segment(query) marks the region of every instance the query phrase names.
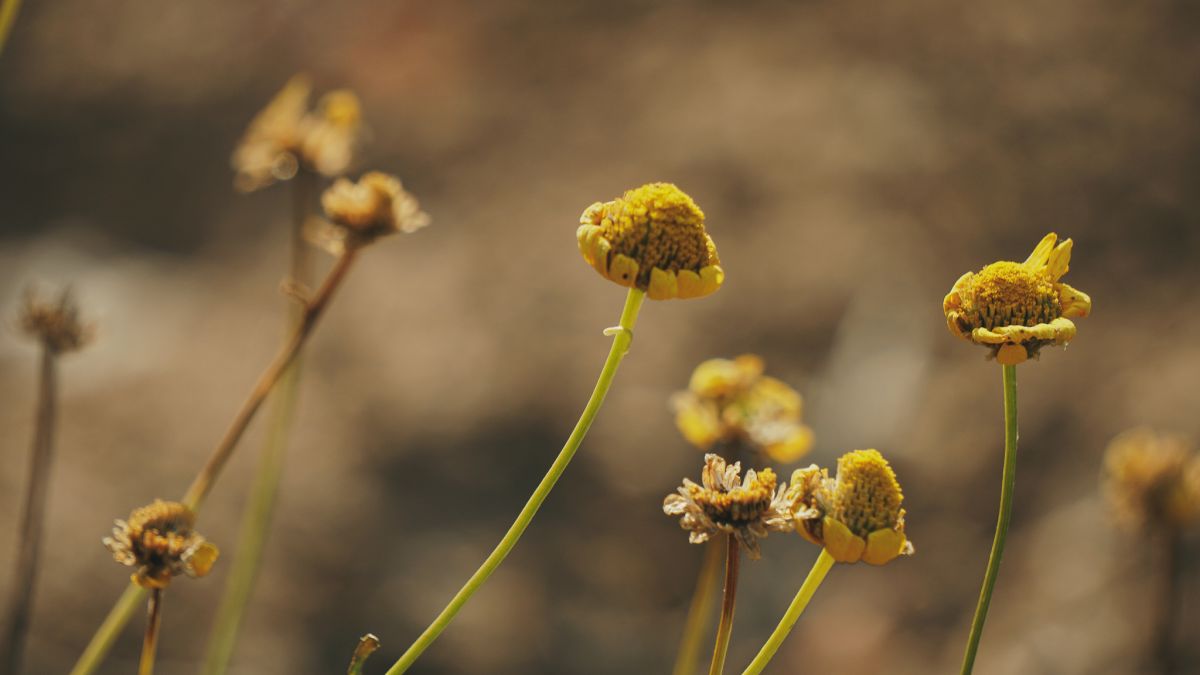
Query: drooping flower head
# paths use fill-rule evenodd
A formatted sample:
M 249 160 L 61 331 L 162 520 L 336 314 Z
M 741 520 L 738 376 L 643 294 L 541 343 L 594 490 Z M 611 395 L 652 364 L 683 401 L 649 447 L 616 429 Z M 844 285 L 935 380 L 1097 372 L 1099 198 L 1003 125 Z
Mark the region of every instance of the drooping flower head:
M 357 96 L 348 90 L 336 90 L 325 95 L 315 110 L 308 109 L 313 85 L 304 75 L 295 75 L 251 122 L 234 152 L 231 162 L 236 172 L 235 186 L 246 193 L 294 177 L 301 166 L 325 176 L 334 176 L 344 173 L 350 165 L 363 135 L 360 105 Z
M 1004 261 L 989 264 L 977 273 L 969 272 L 960 277 L 944 300 L 943 306 L 949 330 L 959 337 L 989 348 L 998 362 L 1004 365 L 1017 365 L 1036 355 L 1045 345 L 1065 345 L 1075 336 L 1076 328 L 1070 318 L 1085 317 L 1091 312 L 1091 301 L 1088 295 L 1060 281 L 1067 271 L 1072 247 L 1071 238 L 1057 243 L 1057 235 L 1052 233 L 1045 236 L 1024 263 Z
M 714 293 L 723 284 L 724 276 L 715 245 L 705 230 L 703 213 L 689 196 L 670 183 L 652 183 L 629 191 L 615 200 L 591 205 L 583 212 L 577 234 L 580 251 L 587 262 L 604 277 L 620 285 L 645 290 L 650 299 L 693 298 Z
M 25 290 L 24 301 L 18 319 L 21 329 L 28 335 L 41 342 L 47 350 L 57 355 L 78 350 L 90 343 L 94 333 L 93 327 L 80 319 L 78 308 L 69 289 L 64 290 L 56 302 L 47 301 L 40 297 L 36 290 L 30 287 Z
M 752 559 L 757 559 L 761 556 L 758 541 L 772 531 L 788 531 L 791 527 L 792 507 L 786 496 L 786 484 L 777 488 L 776 474 L 768 468 L 758 472 L 750 469 L 742 479 L 740 461 L 729 466 L 724 459 L 714 454 L 707 453 L 700 486 L 687 478 L 674 494 L 669 495 L 664 499 L 663 512 L 670 516 L 681 516 L 680 527 L 689 531 L 689 542 L 702 543 L 719 534 L 734 535 Z
M 173 577 L 183 574 L 193 577 L 203 577 L 209 573 L 219 554 L 218 548 L 194 530 L 195 515 L 193 511 L 181 503 L 155 500 L 152 504 L 135 509 L 127 521 L 117 520 L 111 537 L 104 538 L 103 542 L 118 563 L 137 568 L 131 577 L 133 582 L 146 589 L 159 589 L 167 587 Z
M 811 448 L 813 437 L 811 429 L 801 423 L 802 399 L 799 393 L 781 381 L 763 374 L 764 362 L 759 356 L 748 354 L 732 359 L 712 359 L 702 362 L 692 374 L 688 389 L 673 396 L 671 402 L 676 415 L 676 425 L 687 440 L 702 450 L 713 450 L 717 448 L 749 448 L 764 453 L 772 460 L 785 463 L 796 461 Z
M 877 450 L 854 450 L 838 459 L 837 479 L 830 479 L 827 470 L 813 466 L 793 472 L 788 498 L 794 502 L 794 523 L 796 531 L 806 539 L 825 548 L 836 561 L 850 563 L 862 561 L 875 565 L 883 565 L 901 555 L 910 555 L 914 549 L 905 534 L 903 495 L 893 470 Z
M 1121 523 L 1133 530 L 1154 527 L 1185 528 L 1200 522 L 1200 458 L 1181 437 L 1157 433 L 1147 428 L 1136 428 L 1120 434 L 1110 442 L 1105 455 L 1105 491 L 1115 515 Z
M 313 234 L 318 244 L 337 255 L 348 246 L 362 246 L 382 236 L 398 232 L 409 233 L 416 231 L 430 224 L 430 217 L 420 209 L 417 199 L 404 189 L 400 181 L 393 176 L 380 172 L 367 172 L 356 183 L 344 178 L 339 179 L 322 194 L 321 202 L 328 221 Z

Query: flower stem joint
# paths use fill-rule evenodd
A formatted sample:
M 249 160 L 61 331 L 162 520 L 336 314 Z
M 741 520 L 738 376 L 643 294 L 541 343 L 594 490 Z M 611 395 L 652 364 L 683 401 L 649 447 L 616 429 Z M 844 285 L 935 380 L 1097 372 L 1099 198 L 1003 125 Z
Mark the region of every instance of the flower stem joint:
M 958 337 L 989 348 L 995 359 L 1002 365 L 1017 365 L 1038 354 L 1042 347 L 1048 345 L 1064 346 L 1076 335 L 1076 327 L 1070 319 L 1089 316 L 1092 303 L 1088 295 L 1060 281 L 1069 269 L 1072 239 L 1057 242 L 1057 234 L 1051 233 L 1043 238 L 1025 262 L 1002 261 L 989 264 L 978 272 L 968 272 L 958 279 L 944 300 L 943 307 L 949 330 Z
M 714 293 L 723 283 L 724 275 L 715 245 L 705 230 L 703 213 L 690 197 L 670 183 L 651 183 L 629 191 L 613 201 L 594 203 L 583 212 L 577 234 L 580 251 L 587 262 L 604 277 L 622 286 L 639 288 L 654 300 L 697 298 Z
M 824 547 L 837 562 L 851 563 L 861 561 L 874 565 L 883 565 L 902 555 L 910 555 L 914 550 L 905 533 L 904 510 L 901 506 L 903 495 L 893 470 L 877 450 L 854 450 L 838 459 L 837 479 L 830 479 L 827 470 L 813 466 L 793 472 L 788 498 L 795 503 L 794 524 L 796 531 L 807 540 Z

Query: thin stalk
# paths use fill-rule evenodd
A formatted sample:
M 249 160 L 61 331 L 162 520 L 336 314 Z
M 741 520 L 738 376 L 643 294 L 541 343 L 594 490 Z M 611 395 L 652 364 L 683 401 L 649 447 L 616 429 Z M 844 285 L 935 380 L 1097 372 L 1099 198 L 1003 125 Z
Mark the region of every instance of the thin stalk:
M 237 550 L 214 622 L 203 669 L 204 675 L 221 675 L 227 671 L 236 645 L 239 629 L 256 581 L 281 479 L 288 440 L 298 400 L 301 360 L 299 355 L 283 374 L 271 398 L 271 417 L 241 528 Z M 304 236 L 304 229 L 315 187 L 316 175 L 303 167 L 292 181 L 292 213 L 290 278 L 301 286 L 310 283 L 312 262 L 311 249 Z M 303 317 L 302 308 L 289 301 L 286 326 L 290 331 Z
M 716 583 L 719 574 L 722 550 L 720 542 L 710 541 L 705 544 L 704 557 L 688 612 L 672 675 L 694 675 L 699 662 L 700 649 L 709 620 Z
M 731 636 L 734 615 L 739 568 L 739 555 L 740 545 L 734 535 L 726 535 L 727 541 L 726 564 L 723 598 L 720 619 L 716 636 L 713 655 L 708 675 L 722 675 Z
M 161 609 L 163 593 L 163 589 L 154 589 L 150 594 L 147 609 L 148 618 L 139 665 L 138 675 L 153 675 L 161 620 Z
M 56 354 L 48 345 L 43 345 L 40 364 L 38 391 L 35 415 L 35 430 L 32 443 L 30 472 L 18 543 L 18 555 L 14 573 L 13 591 L 6 617 L 7 630 L 0 652 L 0 664 L 4 673 L 19 673 L 29 623 L 33 596 L 41 550 L 50 470 L 52 460 L 57 391 Z
M 388 671 L 386 675 L 398 675 L 407 671 L 419 657 L 437 638 L 474 594 L 489 578 L 515 546 L 575 454 L 591 426 L 610 388 L 618 367 L 632 341 L 633 329 L 646 292 L 635 288 L 629 289 L 618 327 L 606 329 L 604 334 L 613 336 L 611 348 L 589 401 L 565 445 L 507 532 L 493 551 L 436 618 Z
M 1173 632 L 1178 619 L 1181 569 L 1180 558 L 1180 540 L 1178 528 L 1167 524 L 1160 530 L 1162 576 L 1159 580 L 1159 593 L 1154 642 L 1154 659 L 1158 672 L 1164 675 L 1173 675 L 1177 670 Z
M 372 654 L 380 648 L 381 644 L 379 640 L 375 635 L 368 633 L 360 638 L 359 642 L 353 654 L 347 671 L 347 675 L 361 675 L 366 661 Z
M 2 53 L 20 8 L 21 4 L 21 0 L 3 0 L 0 4 L 0 53 Z
M 986 572 L 968 640 L 961 671 L 962 675 L 968 675 L 972 672 L 978 648 L 996 581 L 1007 536 L 1011 515 L 1015 482 L 1016 454 L 1018 441 L 1016 367 L 1005 364 L 1002 368 L 1005 426 L 1005 445 L 1000 506 L 996 530 Z
M 181 501 L 194 511 L 198 511 L 218 475 L 230 457 L 239 440 L 272 388 L 287 369 L 311 334 L 321 315 L 356 259 L 358 248 L 349 248 L 338 259 L 313 297 L 304 303 L 303 318 L 294 328 L 292 334 L 266 369 L 237 413 L 234 420 Z M 89 675 L 99 666 L 117 636 L 129 621 L 142 591 L 131 584 L 118 601 L 94 636 L 72 671 L 72 675 Z
M 765 668 L 789 634 L 834 563 L 834 559 L 823 547 L 821 552 L 802 585 L 782 618 L 770 637 L 747 668 L 743 671 L 743 675 L 758 675 Z

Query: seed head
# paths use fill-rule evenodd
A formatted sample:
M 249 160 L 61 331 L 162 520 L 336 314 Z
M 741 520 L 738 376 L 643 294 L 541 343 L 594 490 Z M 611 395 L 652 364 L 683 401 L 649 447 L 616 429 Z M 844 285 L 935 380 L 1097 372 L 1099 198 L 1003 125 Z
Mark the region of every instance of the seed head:
M 1118 522 L 1133 531 L 1165 527 L 1180 530 L 1200 522 L 1200 458 L 1181 437 L 1154 432 L 1146 428 L 1136 428 L 1120 434 L 1111 441 L 1105 455 L 1105 492 Z
M 154 589 L 165 588 L 174 576 L 185 574 L 192 577 L 203 577 L 209 573 L 219 554 L 218 548 L 194 530 L 195 513 L 181 503 L 155 500 L 152 504 L 135 509 L 127 521 L 117 520 L 111 537 L 104 538 L 103 542 L 118 563 L 137 568 L 130 578 L 142 588 Z
M 25 333 L 41 342 L 45 348 L 56 354 L 66 353 L 79 350 L 90 342 L 94 335 L 94 327 L 81 321 L 78 310 L 69 288 L 62 292 L 57 302 L 50 302 L 41 298 L 34 288 L 28 287 L 25 292 L 23 305 L 19 317 L 20 326 Z
M 428 225 L 430 221 L 429 215 L 420 210 L 418 200 L 403 188 L 401 182 L 393 176 L 380 172 L 367 172 L 356 183 L 344 178 L 339 179 L 322 194 L 321 202 L 331 227 L 323 227 L 316 235 L 319 244 L 337 254 L 347 246 L 362 246 L 380 237 L 397 232 L 412 233 Z

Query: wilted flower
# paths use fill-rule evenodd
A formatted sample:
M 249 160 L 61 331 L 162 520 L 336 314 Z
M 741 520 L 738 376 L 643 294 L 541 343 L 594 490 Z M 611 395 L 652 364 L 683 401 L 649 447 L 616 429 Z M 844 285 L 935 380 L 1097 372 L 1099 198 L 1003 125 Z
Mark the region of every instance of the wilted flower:
M 582 214 L 577 234 L 580 251 L 587 262 L 603 276 L 620 285 L 645 290 L 650 299 L 693 298 L 714 293 L 723 284 L 724 276 L 715 245 L 705 230 L 703 213 L 690 197 L 670 183 L 652 183 L 629 191 L 613 201 L 591 205 Z
M 953 334 L 989 348 L 1000 364 L 1016 365 L 1037 354 L 1044 345 L 1065 345 L 1075 336 L 1076 328 L 1070 318 L 1087 316 L 1091 310 L 1091 301 L 1088 295 L 1060 281 L 1067 271 L 1072 247 L 1071 238 L 1056 244 L 1057 234 L 1047 234 L 1024 263 L 1004 261 L 989 264 L 977 273 L 969 272 L 960 277 L 944 300 L 944 310 L 948 327 Z
M 802 399 L 799 393 L 781 381 L 763 374 L 764 364 L 760 357 L 748 354 L 732 359 L 712 359 L 702 362 L 692 374 L 688 390 L 675 394 L 671 400 L 676 416 L 676 425 L 687 440 L 703 450 L 731 447 L 749 447 L 766 453 L 772 460 L 785 463 L 795 461 L 808 452 L 814 439 L 811 429 L 801 423 Z
M 363 246 L 379 237 L 398 232 L 410 233 L 429 225 L 429 215 L 419 209 L 418 199 L 403 189 L 401 182 L 393 176 L 380 172 L 367 172 L 356 183 L 344 178 L 339 179 L 322 194 L 321 202 L 329 222 L 314 234 L 317 243 L 337 255 L 347 246 Z
M 324 95 L 314 112 L 308 108 L 312 87 L 308 78 L 301 74 L 292 78 L 272 100 L 251 122 L 233 154 L 232 164 L 237 173 L 235 184 L 242 191 L 252 191 L 268 186 L 276 181 L 292 179 L 301 166 L 325 176 L 340 175 L 349 167 L 363 134 L 359 101 L 350 90 L 337 90 Z
M 1179 437 L 1157 433 L 1147 428 L 1136 428 L 1120 434 L 1111 441 L 1105 454 L 1105 491 L 1115 513 L 1121 522 L 1133 529 L 1149 526 L 1165 526 L 1181 529 L 1200 521 L 1200 457 Z
M 38 340 L 51 352 L 58 354 L 79 350 L 92 339 L 94 332 L 92 325 L 82 323 L 79 317 L 79 312 L 69 289 L 63 291 L 57 302 L 48 302 L 42 299 L 32 287 L 25 290 L 24 303 L 19 316 L 20 326 L 25 333 Z
M 117 520 L 111 537 L 104 538 L 103 543 L 112 553 L 115 560 L 123 565 L 137 567 L 130 579 L 141 587 L 149 589 L 164 589 L 175 575 L 184 574 L 193 577 L 203 577 L 209 573 L 219 553 L 217 547 L 193 530 L 195 519 L 194 511 L 180 503 L 155 500 L 152 504 L 134 509 L 128 521 Z
M 794 524 L 797 532 L 810 541 L 824 547 L 836 561 L 850 563 L 862 561 L 875 565 L 883 565 L 901 555 L 910 555 L 914 549 L 905 536 L 904 510 L 901 506 L 903 496 L 894 472 L 878 450 L 854 450 L 839 459 L 836 480 L 829 478 L 827 470 L 813 466 L 793 472 L 788 498 L 794 502 Z
M 689 539 L 690 543 L 702 543 L 719 534 L 734 535 L 752 559 L 757 559 L 761 556 L 758 541 L 772 531 L 780 532 L 791 529 L 792 505 L 786 495 L 786 484 L 777 488 L 775 472 L 768 468 L 758 472 L 750 469 L 742 480 L 740 461 L 728 466 L 724 459 L 714 454 L 706 454 L 701 486 L 686 478 L 676 492 L 664 498 L 663 511 L 670 516 L 681 516 L 680 527 L 690 532 Z

